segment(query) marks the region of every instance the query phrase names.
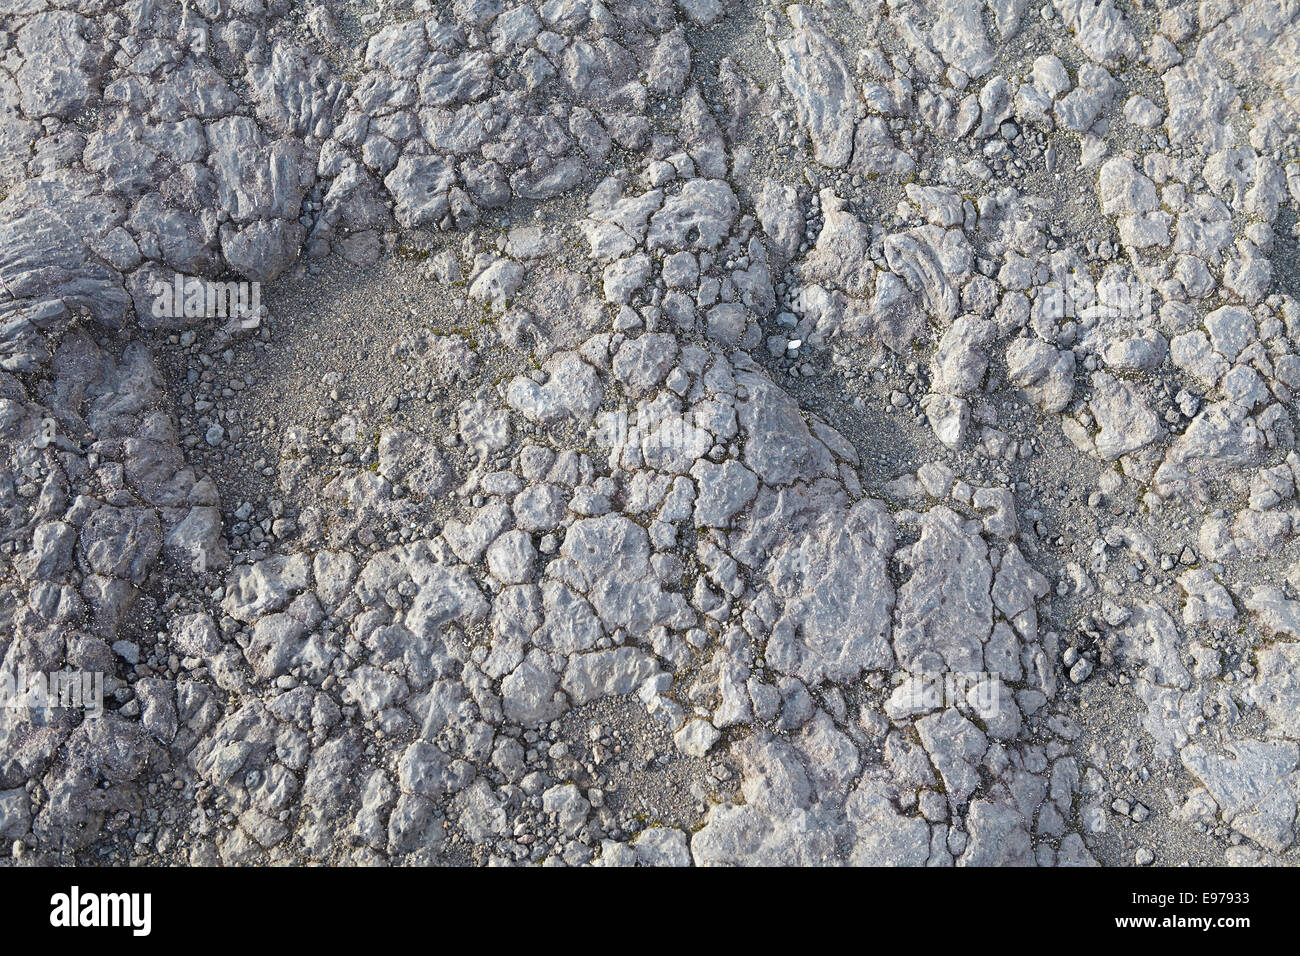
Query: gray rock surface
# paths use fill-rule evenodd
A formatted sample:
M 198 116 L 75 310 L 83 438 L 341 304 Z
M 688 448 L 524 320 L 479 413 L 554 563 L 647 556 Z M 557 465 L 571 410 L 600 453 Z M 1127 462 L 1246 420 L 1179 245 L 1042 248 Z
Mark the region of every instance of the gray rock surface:
M 787 6 L 706 0 L 317 2 L 101 4 L 0 4 L 0 692 L 0 865 L 1215 865 L 1296 863 L 1300 771 L 1300 458 L 1294 448 L 1300 360 L 1296 209 L 1300 204 L 1300 15 L 1292 5 L 939 0 Z M 37 676 L 44 701 L 11 697 Z

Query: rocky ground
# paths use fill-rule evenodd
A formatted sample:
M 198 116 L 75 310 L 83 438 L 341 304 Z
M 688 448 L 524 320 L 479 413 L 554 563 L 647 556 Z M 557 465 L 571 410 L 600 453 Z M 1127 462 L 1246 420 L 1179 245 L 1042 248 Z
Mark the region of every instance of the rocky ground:
M 1300 7 L 1292 0 L 828 0 L 796 5 L 730 0 L 320 0 L 0 0 L 0 678 L 66 671 L 104 673 L 105 710 L 0 708 L 0 864 L 490 864 L 1293 865 L 1300 861 L 1300 457 L 1294 447 L 1300 368 Z M 242 321 L 157 308 L 158 289 L 179 277 L 261 283 L 261 312 Z

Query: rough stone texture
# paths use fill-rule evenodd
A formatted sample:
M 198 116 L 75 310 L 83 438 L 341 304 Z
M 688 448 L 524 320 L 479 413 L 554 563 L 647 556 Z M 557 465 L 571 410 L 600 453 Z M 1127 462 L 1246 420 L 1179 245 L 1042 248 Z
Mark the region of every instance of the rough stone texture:
M 1300 360 L 1296 209 L 1300 202 L 1300 15 L 1293 5 L 942 0 L 785 6 L 700 0 L 398 3 L 146 3 L 126 6 L 7 3 L 0 14 L 0 668 L 0 864 L 1030 865 L 1296 863 L 1300 753 L 1300 460 L 1294 448 Z M 57 673 L 81 694 L 13 699 Z

